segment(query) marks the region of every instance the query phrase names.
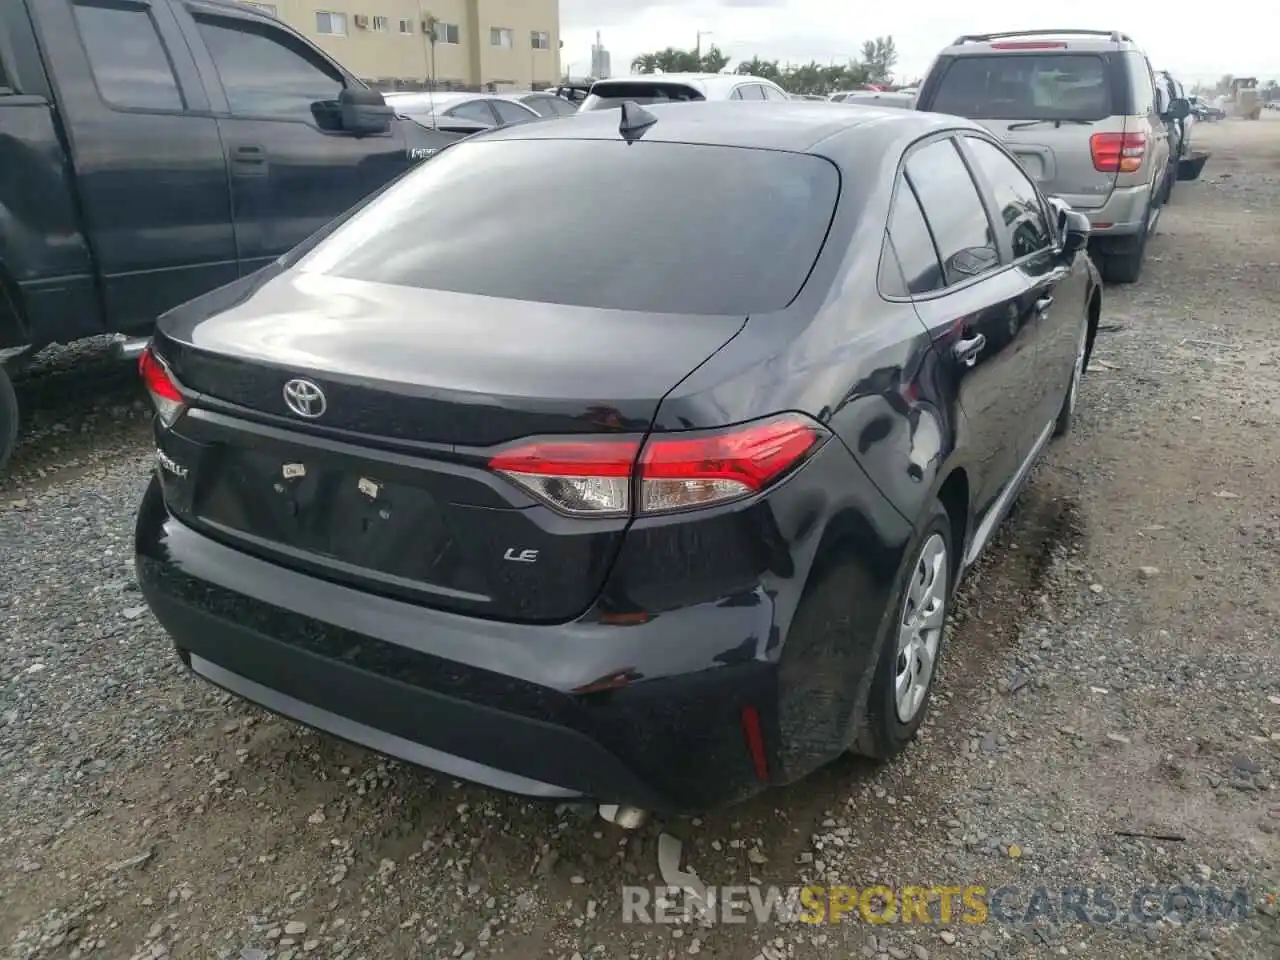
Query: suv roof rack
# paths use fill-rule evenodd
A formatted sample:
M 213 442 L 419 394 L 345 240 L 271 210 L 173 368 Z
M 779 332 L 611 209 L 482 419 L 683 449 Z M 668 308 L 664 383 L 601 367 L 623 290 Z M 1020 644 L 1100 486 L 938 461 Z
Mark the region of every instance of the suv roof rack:
M 1116 43 L 1133 42 L 1131 37 L 1119 31 L 1080 29 L 1042 29 L 1038 30 L 1019 30 L 985 34 L 963 35 L 957 38 L 952 45 L 960 45 L 971 42 L 983 42 L 1005 38 L 1035 36 L 1079 36 L 1106 37 Z

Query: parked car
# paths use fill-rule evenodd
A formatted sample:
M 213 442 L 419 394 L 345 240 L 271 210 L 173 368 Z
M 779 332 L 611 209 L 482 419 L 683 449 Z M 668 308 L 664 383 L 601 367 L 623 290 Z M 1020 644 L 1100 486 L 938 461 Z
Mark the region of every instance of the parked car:
M 451 135 L 454 140 L 488 129 L 540 119 L 542 115 L 531 107 L 512 96 L 450 91 L 446 92 L 420 92 L 388 94 L 386 100 L 399 117 L 411 120 L 426 128 Z
M 594 80 L 589 79 L 584 81 L 572 82 L 566 82 L 550 87 L 545 91 L 568 101 L 576 106 L 580 106 L 587 97 Z
M 530 108 L 543 117 L 554 117 L 569 116 L 578 113 L 578 106 L 567 99 L 553 93 L 532 91 L 501 94 L 505 98 L 514 100 Z
M 1178 181 L 1190 181 L 1198 179 L 1210 155 L 1209 151 L 1195 150 L 1193 146 L 1193 132 L 1197 119 L 1183 86 L 1170 72 L 1161 70 L 1156 72 L 1157 94 L 1160 100 L 1160 112 L 1165 116 L 1171 147 L 1171 156 L 1174 169 L 1169 184 L 1166 202 L 1171 198 Z M 1167 105 L 1184 99 L 1189 105 L 1185 116 L 1179 116 L 1168 110 Z
M 1215 122 L 1226 118 L 1226 110 L 1217 105 L 1209 103 L 1197 97 L 1190 98 L 1192 112 L 1198 120 L 1205 122 Z
M 1089 219 L 1044 195 L 992 133 L 959 117 L 791 102 L 636 105 L 493 130 L 455 144 L 263 271 L 167 312 L 139 366 L 156 408 L 157 471 L 140 506 L 135 538 L 140 589 L 192 672 L 277 713 L 404 760 L 504 790 L 665 811 L 708 809 L 799 778 L 847 750 L 889 758 L 911 741 L 927 711 L 954 585 L 985 548 L 1050 437 L 1068 432 L 1102 305 L 1102 287 L 1086 252 Z
M 763 78 L 734 74 L 671 74 L 637 75 L 598 80 L 592 85 L 590 94 L 579 109 L 583 112 L 616 107 L 627 100 L 642 104 L 725 100 L 776 101 L 791 101 L 790 95 L 777 84 Z
M 1092 251 L 1106 280 L 1131 283 L 1141 275 L 1147 244 L 1174 179 L 1166 121 L 1186 116 L 1190 105 L 1184 100 L 1171 100 L 1162 116 L 1158 106 L 1155 77 L 1146 56 L 1129 36 L 1116 31 L 1074 30 L 1028 31 L 962 36 L 940 54 L 921 87 L 917 109 L 974 118 L 1001 137 L 1041 186 L 1090 218 L 1093 228 Z
M 904 109 L 913 109 L 915 105 L 915 93 L 904 91 L 862 90 L 834 94 L 830 97 L 831 101 L 853 105 L 866 105 Z
M 150 0 L 148 4 L 74 3 L 69 0 L 7 0 L 0 9 L 0 356 L 0 470 L 16 443 L 18 410 L 10 379 L 35 351 L 47 345 L 111 332 L 146 336 L 160 312 L 261 268 L 432 152 L 444 138 L 394 117 L 380 93 L 371 90 L 286 24 L 245 4 L 198 0 Z M 123 348 L 136 354 L 144 341 L 133 338 Z

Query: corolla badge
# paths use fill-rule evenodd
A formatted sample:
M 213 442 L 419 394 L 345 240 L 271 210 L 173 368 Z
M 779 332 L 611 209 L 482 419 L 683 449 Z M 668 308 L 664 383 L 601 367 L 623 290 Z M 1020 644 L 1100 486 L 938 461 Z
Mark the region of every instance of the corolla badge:
M 284 401 L 290 410 L 301 417 L 312 419 L 320 418 L 327 410 L 327 402 L 323 391 L 314 383 L 305 379 L 292 379 L 283 386 Z

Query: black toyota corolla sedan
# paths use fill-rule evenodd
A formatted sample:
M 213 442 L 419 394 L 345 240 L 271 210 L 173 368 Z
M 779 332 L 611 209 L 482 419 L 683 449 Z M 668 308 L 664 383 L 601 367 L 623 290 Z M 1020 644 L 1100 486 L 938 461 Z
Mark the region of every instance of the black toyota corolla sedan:
M 451 146 L 268 268 L 165 314 L 140 367 L 156 408 L 156 471 L 136 520 L 137 573 L 147 601 L 194 673 L 267 709 L 397 758 L 511 792 L 675 812 L 704 810 L 798 778 L 847 750 L 886 759 L 909 743 L 926 713 L 955 583 L 986 545 L 1048 439 L 1068 429 L 1101 309 L 1101 287 L 1085 251 L 1087 220 L 1041 192 L 1000 144 L 975 123 L 926 113 L 793 102 L 724 102 L 604 111 L 484 133 Z

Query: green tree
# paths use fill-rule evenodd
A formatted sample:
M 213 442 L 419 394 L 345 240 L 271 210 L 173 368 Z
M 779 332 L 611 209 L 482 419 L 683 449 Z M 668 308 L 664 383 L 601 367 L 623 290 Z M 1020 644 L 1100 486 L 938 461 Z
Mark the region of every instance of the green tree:
M 639 55 L 634 58 L 631 65 L 633 72 L 643 74 L 666 73 L 720 73 L 730 60 L 717 46 L 712 45 L 700 54 L 696 51 L 670 47 L 654 52 Z
M 869 81 L 873 83 L 884 83 L 889 80 L 898 60 L 896 45 L 892 36 L 881 36 L 863 43 L 861 60 Z
M 776 60 L 766 60 L 754 55 L 750 60 L 742 61 L 737 64 L 735 70 L 736 74 L 754 76 L 778 82 L 783 79 L 783 72 Z

